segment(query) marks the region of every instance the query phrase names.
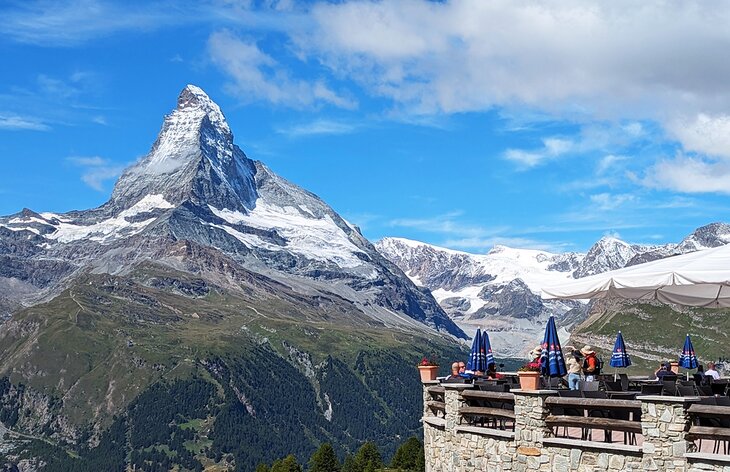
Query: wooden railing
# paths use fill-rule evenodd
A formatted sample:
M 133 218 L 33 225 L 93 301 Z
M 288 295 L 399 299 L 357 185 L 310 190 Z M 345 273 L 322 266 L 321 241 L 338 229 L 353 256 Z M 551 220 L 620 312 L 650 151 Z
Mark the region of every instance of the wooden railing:
M 624 432 L 624 443 L 631 445 L 636 444 L 636 435 L 642 433 L 641 414 L 641 402 L 636 400 L 621 400 L 582 398 L 550 397 L 545 400 L 545 405 L 549 408 L 550 414 L 546 417 L 545 421 L 557 437 L 561 428 L 563 428 L 563 436 L 568 436 L 568 428 L 580 428 L 581 440 L 592 440 L 592 430 L 604 430 L 604 442 L 611 442 L 613 431 Z
M 445 390 L 443 386 L 434 386 L 427 388 L 427 391 L 431 398 L 431 399 L 426 402 L 427 407 L 437 416 L 443 416 L 445 413 Z
M 502 392 L 478 391 L 466 390 L 461 392 L 461 398 L 462 404 L 459 408 L 459 425 L 465 422 L 470 425 L 478 425 L 481 427 L 485 427 L 504 430 L 514 430 L 514 422 L 515 418 L 514 407 L 514 396 L 512 393 Z
M 703 404 L 695 404 L 690 406 L 688 412 L 691 418 L 691 425 L 688 432 L 688 439 L 699 441 L 698 449 L 701 449 L 702 439 L 714 441 L 713 453 L 720 453 L 721 446 L 724 454 L 730 454 L 730 406 L 719 406 Z

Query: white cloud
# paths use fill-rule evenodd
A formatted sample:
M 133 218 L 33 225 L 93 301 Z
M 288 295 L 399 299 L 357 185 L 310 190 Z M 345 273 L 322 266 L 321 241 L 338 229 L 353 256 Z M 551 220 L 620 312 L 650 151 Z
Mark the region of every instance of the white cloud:
M 47 125 L 41 119 L 33 117 L 26 117 L 10 114 L 0 114 L 0 129 L 13 130 L 25 130 L 46 131 L 52 129 Z
M 308 123 L 299 124 L 286 128 L 277 129 L 277 132 L 293 137 L 299 137 L 317 135 L 339 135 L 352 133 L 357 129 L 356 125 L 339 121 L 321 119 Z
M 107 181 L 115 179 L 122 173 L 125 167 L 124 165 L 120 165 L 109 160 L 98 156 L 73 156 L 66 159 L 70 164 L 83 168 L 83 173 L 80 179 L 90 187 L 98 191 L 105 191 L 104 185 Z
M 622 123 L 594 123 L 581 125 L 575 134 L 568 136 L 554 136 L 543 138 L 541 148 L 527 150 L 523 149 L 509 149 L 504 153 L 504 157 L 519 164 L 520 166 L 530 168 L 564 156 L 575 155 L 595 151 L 613 152 L 624 149 L 645 136 L 644 128 L 641 123 L 636 122 Z M 597 174 L 604 173 L 617 163 L 628 158 L 614 155 L 607 155 L 598 163 Z
M 101 0 L 57 0 L 59 1 L 17 2 L 14 8 L 0 9 L 3 19 L 0 25 L 0 34 L 19 42 L 53 47 L 73 46 L 95 38 L 126 31 L 147 31 L 174 24 L 197 21 L 207 17 L 205 8 L 197 8 L 195 3 L 170 5 L 166 2 L 118 3 Z
M 610 154 L 605 156 L 601 158 L 596 168 L 596 173 L 599 175 L 606 174 L 610 170 L 614 168 L 619 163 L 627 160 L 629 157 Z
M 728 109 L 730 95 L 722 93 L 730 76 L 730 66 L 720 53 L 730 42 L 730 32 L 726 27 L 730 14 L 730 6 L 689 1 L 668 9 L 663 1 L 631 2 L 540 1 L 527 2 L 467 0 L 438 2 L 404 0 L 398 1 L 317 3 L 310 14 L 315 26 L 307 31 L 294 33 L 296 43 L 302 51 L 324 61 L 334 70 L 351 75 L 371 92 L 426 113 L 471 111 L 517 104 L 573 115 L 655 118 L 677 110 Z
M 680 155 L 672 159 L 661 160 L 647 170 L 646 174 L 641 183 L 650 188 L 669 190 L 687 193 L 717 193 L 730 194 L 730 162 L 721 160 L 711 161 L 701 157 Z
M 711 116 L 704 113 L 700 113 L 691 118 L 675 119 L 669 123 L 668 130 L 683 146 L 686 151 L 692 151 L 720 157 L 730 160 L 730 114 L 720 114 Z
M 260 100 L 296 108 L 303 108 L 325 103 L 339 107 L 351 109 L 356 107 L 356 102 L 335 92 L 321 79 L 310 81 L 291 78 L 285 68 L 259 48 L 255 41 L 248 41 L 237 37 L 228 31 L 219 31 L 211 35 L 208 41 L 208 50 L 213 62 L 232 78 L 228 86 L 229 91 L 245 102 Z
M 507 160 L 513 161 L 522 167 L 529 168 L 534 167 L 547 161 L 564 155 L 574 149 L 574 142 L 570 140 L 554 137 L 543 139 L 543 146 L 539 149 L 528 151 L 517 149 L 509 149 L 505 151 L 504 156 Z
M 637 198 L 632 194 L 621 194 L 602 193 L 589 196 L 591 202 L 595 205 L 598 210 L 603 211 L 614 210 L 629 202 L 634 202 Z

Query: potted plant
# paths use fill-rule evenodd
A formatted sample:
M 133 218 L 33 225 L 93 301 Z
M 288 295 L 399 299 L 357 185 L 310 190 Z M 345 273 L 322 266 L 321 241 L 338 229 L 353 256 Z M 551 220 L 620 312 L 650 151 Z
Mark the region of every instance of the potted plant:
M 522 390 L 537 390 L 539 386 L 540 376 L 540 367 L 538 361 L 534 361 L 524 365 L 518 369 L 518 375 L 520 382 L 520 386 Z
M 423 358 L 417 367 L 419 371 L 422 383 L 423 382 L 436 380 L 439 365 L 434 358 L 428 359 L 427 357 L 423 357 Z

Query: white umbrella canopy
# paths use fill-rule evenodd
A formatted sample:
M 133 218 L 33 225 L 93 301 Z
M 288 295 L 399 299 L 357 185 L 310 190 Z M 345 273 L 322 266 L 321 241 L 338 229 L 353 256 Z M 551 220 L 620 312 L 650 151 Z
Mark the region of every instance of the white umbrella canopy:
M 642 300 L 658 300 L 662 302 L 691 306 L 718 308 L 730 307 L 730 244 L 719 247 L 667 258 L 579 279 L 553 286 L 543 287 L 542 297 L 548 299 L 585 299 L 620 298 Z

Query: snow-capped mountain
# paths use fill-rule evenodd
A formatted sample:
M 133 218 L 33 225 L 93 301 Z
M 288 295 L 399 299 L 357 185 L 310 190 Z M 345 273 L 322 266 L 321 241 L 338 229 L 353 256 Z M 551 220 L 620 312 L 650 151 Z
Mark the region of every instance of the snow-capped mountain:
M 605 236 L 593 245 L 582 259 L 573 275 L 576 279 L 624 267 L 630 260 L 638 255 L 653 251 L 662 250 L 662 247 L 657 247 L 634 244 L 630 244 L 613 237 Z
M 162 129 L 149 154 L 125 171 L 117 183 L 109 201 L 97 209 L 59 214 L 26 211 L 0 219 L 0 303 L 5 307 L 31 304 L 61 291 L 69 278 L 85 272 L 123 274 L 142 262 L 151 260 L 179 270 L 203 272 L 240 291 L 242 274 L 254 274 L 269 285 L 278 284 L 309 297 L 337 297 L 352 302 L 354 316 L 365 316 L 374 323 L 389 326 L 427 326 L 464 336 L 427 292 L 420 291 L 396 266 L 381 256 L 360 232 L 315 195 L 279 177 L 260 162 L 249 159 L 233 140 L 233 135 L 219 107 L 199 88 L 190 84 L 181 91 L 175 108 L 164 120 Z
M 544 251 L 495 246 L 488 254 L 481 255 L 452 250 L 401 238 L 384 238 L 376 243 L 376 248 L 384 255 L 399 266 L 416 284 L 427 287 L 449 315 L 469 334 L 478 326 L 488 329 L 495 342 L 502 346 L 501 355 L 520 355 L 538 339 L 548 317 L 554 315 L 561 318 L 574 311 L 584 309 L 584 304 L 574 301 L 542 300 L 539 295 L 542 286 L 562 282 L 570 278 L 583 259 L 583 255 L 574 253 L 555 254 Z
M 502 341 L 502 355 L 520 355 L 540 339 L 546 318 L 554 314 L 567 329 L 584 319 L 590 309 L 587 304 L 572 301 L 544 300 L 539 296 L 543 286 L 559 284 L 567 279 L 583 277 L 670 256 L 718 246 L 730 243 L 730 224 L 713 223 L 697 229 L 678 244 L 652 245 L 630 244 L 613 237 L 603 237 L 584 254 L 570 252 L 558 254 L 543 251 L 496 246 L 486 254 L 473 254 L 439 247 L 401 238 L 384 238 L 376 243 L 376 248 L 386 257 L 395 263 L 418 285 L 428 288 L 447 313 L 469 334 L 478 326 L 488 329 L 491 336 Z

